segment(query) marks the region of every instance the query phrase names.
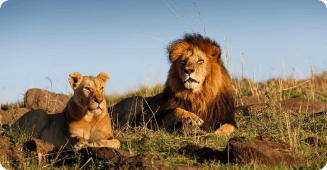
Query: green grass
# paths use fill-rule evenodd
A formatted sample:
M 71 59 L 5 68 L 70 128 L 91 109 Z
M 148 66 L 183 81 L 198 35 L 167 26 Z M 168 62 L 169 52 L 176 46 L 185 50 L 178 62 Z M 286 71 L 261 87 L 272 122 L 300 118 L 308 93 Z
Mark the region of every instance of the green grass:
M 197 136 L 177 133 L 170 134 L 164 130 L 159 130 L 155 131 L 142 127 L 115 129 L 115 135 L 121 142 L 121 149 L 130 152 L 133 156 L 143 152 L 149 152 L 172 163 L 190 165 L 198 165 L 203 167 L 203 169 L 291 169 L 281 165 L 267 166 L 253 162 L 245 164 L 223 164 L 209 160 L 201 164 L 197 161 L 195 157 L 188 158 L 180 154 L 178 150 L 182 147 L 193 143 L 222 151 L 231 137 L 245 137 L 245 140 L 251 142 L 259 134 L 266 134 L 272 136 L 274 141 L 281 141 L 290 145 L 291 149 L 286 152 L 293 156 L 306 159 L 308 163 L 296 168 L 301 169 L 320 169 L 326 165 L 327 161 L 327 114 L 324 113 L 313 118 L 309 113 L 300 113 L 295 116 L 287 114 L 276 109 L 281 100 L 292 98 L 302 98 L 326 102 L 327 94 L 327 79 L 321 75 L 317 75 L 309 79 L 305 80 L 283 79 L 277 79 L 261 83 L 256 82 L 252 82 L 247 79 L 239 80 L 233 80 L 234 96 L 236 98 L 248 95 L 259 95 L 264 97 L 270 107 L 261 111 L 260 114 L 254 111 L 248 116 L 244 116 L 240 113 L 237 113 L 237 123 L 239 128 L 235 133 L 228 137 L 218 137 L 209 132 L 206 132 L 210 139 L 206 141 L 202 140 Z M 79 169 L 83 166 L 84 169 L 100 169 L 112 165 L 111 163 L 97 160 L 90 161 L 86 164 L 80 160 L 75 164 L 71 165 L 54 163 L 60 160 L 49 160 L 38 165 L 36 157 L 36 153 L 28 152 L 28 156 L 24 160 L 13 162 L 12 168 L 21 169 L 42 169 L 42 167 L 52 169 Z M 112 105 L 127 97 L 138 95 L 146 97 L 162 92 L 163 85 L 158 85 L 153 88 L 143 87 L 139 91 L 131 92 L 121 95 L 111 95 L 107 96 L 108 106 Z M 24 143 L 29 139 L 30 134 L 19 130 L 9 130 L 7 134 L 13 138 L 11 145 L 16 146 L 24 147 Z M 312 146 L 302 141 L 309 137 L 315 137 L 322 140 L 323 146 Z M 79 158 L 80 157 L 77 153 L 65 159 Z

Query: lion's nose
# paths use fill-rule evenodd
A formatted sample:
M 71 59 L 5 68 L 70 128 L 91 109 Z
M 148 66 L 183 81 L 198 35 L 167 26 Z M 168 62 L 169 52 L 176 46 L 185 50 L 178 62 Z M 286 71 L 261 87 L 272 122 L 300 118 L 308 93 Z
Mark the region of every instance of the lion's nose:
M 103 99 L 99 99 L 95 98 L 94 101 L 99 104 L 103 101 Z
M 184 69 L 184 71 L 186 74 L 190 74 L 194 72 L 196 70 L 192 69 Z

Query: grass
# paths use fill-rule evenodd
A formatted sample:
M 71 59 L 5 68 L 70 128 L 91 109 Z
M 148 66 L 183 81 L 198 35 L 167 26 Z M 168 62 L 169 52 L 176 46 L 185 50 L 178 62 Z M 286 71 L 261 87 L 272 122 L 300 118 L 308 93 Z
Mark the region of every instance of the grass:
M 296 80 L 291 78 L 283 79 L 275 79 L 264 82 L 253 82 L 248 79 L 234 79 L 232 82 L 234 90 L 234 97 L 238 98 L 249 95 L 256 95 L 263 96 L 266 102 L 270 107 L 261 111 L 260 114 L 255 111 L 251 112 L 249 116 L 245 116 L 241 113 L 236 113 L 238 129 L 232 136 L 228 137 L 218 137 L 208 132 L 210 140 L 205 141 L 197 136 L 185 134 L 174 133 L 172 134 L 162 130 L 155 131 L 142 127 L 118 129 L 115 132 L 116 137 L 121 141 L 121 149 L 130 152 L 133 156 L 143 152 L 149 152 L 172 163 L 190 165 L 198 165 L 203 167 L 203 169 L 289 169 L 289 167 L 280 165 L 268 166 L 254 163 L 242 164 L 223 164 L 213 161 L 207 161 L 202 164 L 196 161 L 195 157 L 188 158 L 180 154 L 178 150 L 182 147 L 192 143 L 223 151 L 230 137 L 244 137 L 249 141 L 253 140 L 257 135 L 262 133 L 272 136 L 274 140 L 286 142 L 292 148 L 287 152 L 293 156 L 306 159 L 309 162 L 297 168 L 302 169 L 320 169 L 326 165 L 327 161 L 327 114 L 325 113 L 315 117 L 311 114 L 304 111 L 295 116 L 282 112 L 276 108 L 280 103 L 281 100 L 292 98 L 302 98 L 325 102 L 327 97 L 327 73 L 325 72 L 320 75 L 313 75 L 310 79 L 302 80 Z M 69 165 L 60 165 L 56 163 L 59 160 L 48 160 L 48 162 L 43 162 L 39 165 L 35 158 L 37 154 L 29 151 L 26 158 L 18 163 L 14 161 L 12 165 L 4 165 L 8 168 L 21 169 L 41 169 L 45 167 L 49 169 L 79 169 L 83 167 L 85 169 L 97 169 L 110 166 L 111 163 L 97 160 L 90 160 L 86 163 L 79 160 L 77 164 Z M 161 92 L 164 86 L 158 85 L 152 88 L 144 86 L 138 92 L 129 92 L 122 95 L 107 95 L 108 107 L 127 97 L 138 95 L 145 97 L 154 95 Z M 12 146 L 24 147 L 24 143 L 29 139 L 30 135 L 25 132 L 17 130 L 15 131 L 9 130 L 9 134 L 12 138 Z M 321 140 L 323 144 L 322 146 L 312 146 L 302 141 L 309 137 L 315 137 Z M 22 106 L 21 104 L 14 104 L 7 107 L 13 107 Z M 76 154 L 71 157 L 78 157 L 81 155 Z

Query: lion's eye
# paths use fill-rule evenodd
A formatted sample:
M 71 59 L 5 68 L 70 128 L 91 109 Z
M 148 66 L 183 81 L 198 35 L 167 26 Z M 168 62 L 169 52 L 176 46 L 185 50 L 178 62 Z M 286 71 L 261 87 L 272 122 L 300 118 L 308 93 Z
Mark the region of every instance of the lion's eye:
M 200 59 L 196 62 L 200 64 L 204 62 L 204 60 L 202 59 Z
M 90 88 L 89 87 L 85 87 L 85 90 L 90 91 Z
M 101 91 L 104 90 L 104 87 L 101 87 L 100 89 Z
M 186 60 L 182 60 L 181 63 L 181 64 L 185 64 L 186 62 Z

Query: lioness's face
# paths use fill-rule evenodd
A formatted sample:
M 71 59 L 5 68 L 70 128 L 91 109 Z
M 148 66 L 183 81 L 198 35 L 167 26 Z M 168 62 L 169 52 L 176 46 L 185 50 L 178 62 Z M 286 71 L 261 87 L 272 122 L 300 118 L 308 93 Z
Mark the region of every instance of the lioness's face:
M 188 49 L 184 52 L 180 58 L 179 62 L 179 71 L 180 79 L 181 79 L 183 83 L 185 88 L 194 91 L 192 92 L 197 92 L 201 90 L 202 86 L 203 83 L 207 74 L 207 68 L 206 70 L 207 64 L 207 59 L 206 54 L 196 47 L 195 48 L 189 49 Z
M 86 108 L 93 113 L 97 114 L 102 112 L 101 110 L 106 107 L 106 102 L 104 97 L 105 93 L 105 87 L 106 83 L 109 78 L 108 74 L 104 72 L 100 73 L 97 77 L 89 76 L 83 77 L 78 73 L 77 75 L 76 72 L 71 74 L 69 80 L 73 89 L 74 89 L 74 96 L 73 96 L 77 104 L 81 106 Z

